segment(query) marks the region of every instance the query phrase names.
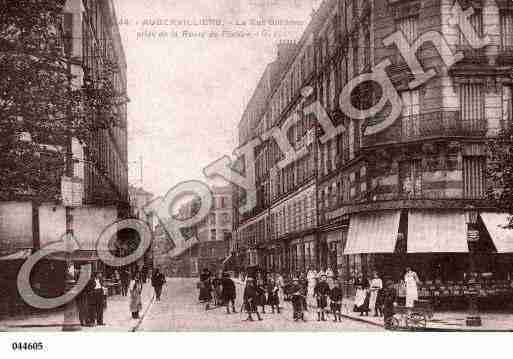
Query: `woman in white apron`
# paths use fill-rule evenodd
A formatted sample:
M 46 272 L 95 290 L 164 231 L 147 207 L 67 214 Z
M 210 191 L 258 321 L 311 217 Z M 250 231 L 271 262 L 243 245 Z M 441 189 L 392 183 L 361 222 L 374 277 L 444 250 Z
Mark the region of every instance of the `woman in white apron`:
M 307 281 L 308 285 L 307 290 L 307 300 L 309 304 L 313 305 L 314 295 L 314 289 L 316 284 L 317 272 L 312 268 L 310 268 L 307 274 Z
M 419 279 L 417 274 L 408 267 L 405 274 L 404 278 L 406 289 L 406 307 L 412 308 L 416 300 L 418 300 L 418 287 Z
M 370 289 L 369 310 L 374 311 L 374 315 L 377 316 L 379 311 L 377 310 L 376 305 L 377 300 L 379 292 L 383 287 L 383 285 L 382 281 L 379 277 L 377 271 L 373 272 L 373 278 L 370 283 Z

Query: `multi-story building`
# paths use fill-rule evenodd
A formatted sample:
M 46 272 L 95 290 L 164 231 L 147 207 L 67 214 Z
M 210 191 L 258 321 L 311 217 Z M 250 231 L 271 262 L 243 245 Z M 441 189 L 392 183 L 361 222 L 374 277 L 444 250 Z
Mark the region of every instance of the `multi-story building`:
M 72 258 L 76 265 L 87 262 L 94 264 L 94 271 L 102 269 L 96 250 L 96 243 L 103 230 L 118 219 L 129 216 L 127 159 L 126 62 L 112 0 L 67 0 L 63 5 L 61 14 L 54 21 L 56 31 L 61 37 L 62 51 L 67 60 L 71 74 L 71 88 L 92 91 L 100 90 L 106 82 L 112 83 L 115 97 L 113 113 L 116 118 L 110 126 L 91 129 L 88 140 L 82 144 L 74 138 L 70 140 L 73 160 L 73 181 L 84 185 L 72 188 L 73 196 L 82 199 L 68 215 L 63 205 L 55 202 L 41 203 L 41 199 L 23 195 L 19 200 L 0 203 L 0 251 L 5 265 L 9 264 L 9 274 L 1 278 L 2 287 L 8 288 L 0 304 L 14 309 L 5 311 L 14 313 L 17 306 L 24 306 L 16 290 L 16 274 L 22 264 L 32 252 L 46 245 L 62 240 L 68 224 L 72 223 L 74 234 L 80 244 L 80 250 L 75 251 Z M 51 297 L 63 292 L 67 258 L 64 254 L 54 253 L 38 263 L 34 270 L 34 286 L 44 295 Z M 70 138 L 53 138 L 50 144 L 46 139 L 35 136 L 32 140 L 38 142 L 45 150 L 41 152 L 41 162 L 55 163 L 55 148 L 65 148 Z M 55 164 L 55 187 L 59 186 L 63 167 Z M 130 241 L 134 237 L 132 233 L 127 236 Z
M 177 247 L 167 252 L 165 243 L 168 239 L 165 228 L 158 226 L 156 233 L 156 243 L 155 250 L 161 252 L 155 253 L 157 266 L 161 266 L 169 275 L 186 277 L 198 275 L 203 268 L 209 268 L 212 272 L 222 269 L 223 263 L 230 255 L 230 246 L 232 234 L 232 190 L 230 186 L 220 187 L 213 186 L 211 190 L 213 202 L 213 206 L 208 215 L 197 224 L 190 228 L 184 228 L 182 232 L 184 240 L 179 240 L 172 238 Z M 196 213 L 200 205 L 197 198 L 183 203 L 178 210 L 177 217 L 183 219 L 192 218 Z
M 487 138 L 495 136 L 499 130 L 512 125 L 513 5 L 508 1 L 390 0 L 325 0 L 315 13 L 269 95 L 266 110 L 270 127 L 282 124 L 293 112 L 316 100 L 321 103 L 334 123 L 344 125 L 345 131 L 327 141 L 321 141 L 324 135 L 320 127 L 303 116 L 288 131 L 289 141 L 298 149 L 306 144 L 308 155 L 280 170 L 275 165 L 283 156 L 270 139 L 256 150 L 257 183 L 269 183 L 263 207 L 234 223 L 234 231 L 240 252 L 257 253 L 248 264 L 292 272 L 312 266 L 320 268 L 329 266 L 345 279 L 377 269 L 384 276 L 398 279 L 407 265 L 414 266 L 423 280 L 458 281 L 469 271 L 468 261 L 476 251 L 480 253 L 476 266 L 479 272 L 492 272 L 500 279 L 513 272 L 513 261 L 491 253 L 508 251 L 496 224 L 507 215 L 496 213 L 485 198 L 486 186 Z M 364 119 L 351 118 L 342 112 L 339 105 L 340 94 L 350 80 L 361 74 L 370 72 L 384 60 L 390 60 L 386 73 L 399 97 L 402 107 L 400 115 L 391 125 L 378 131 L 369 131 L 370 127 L 380 124 L 391 112 L 390 102 L 374 116 Z M 355 108 L 366 109 L 379 102 L 383 93 L 377 83 L 366 82 L 357 87 L 349 99 Z M 464 11 L 470 7 L 475 10 L 469 21 L 476 33 L 461 31 L 457 19 L 458 6 Z M 412 57 L 401 54 L 418 45 L 413 53 L 424 71 L 433 70 L 427 80 L 411 69 Z M 306 86 L 315 88 L 310 100 L 301 103 L 300 89 Z M 255 119 L 245 142 L 260 133 L 256 130 L 265 117 Z M 394 46 L 389 37 L 399 31 L 407 40 Z M 447 57 L 461 50 L 464 58 L 447 65 Z M 262 166 L 258 160 L 260 151 L 271 153 Z M 305 135 L 310 127 L 316 130 L 313 142 Z M 475 46 L 486 33 L 489 41 L 483 46 Z M 477 212 L 478 219 L 470 221 L 471 215 Z M 438 42 L 424 41 L 435 36 Z M 443 57 L 438 54 L 437 47 L 442 48 Z

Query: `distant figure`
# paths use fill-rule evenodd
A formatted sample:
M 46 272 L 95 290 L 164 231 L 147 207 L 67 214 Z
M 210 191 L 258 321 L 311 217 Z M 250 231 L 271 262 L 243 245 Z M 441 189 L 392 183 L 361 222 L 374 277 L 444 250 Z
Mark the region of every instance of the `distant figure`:
M 410 267 L 406 267 L 406 272 L 404 276 L 404 280 L 406 285 L 406 307 L 412 308 L 418 299 L 418 283 L 420 282 L 417 273 L 413 271 Z
M 386 283 L 385 288 L 382 295 L 383 299 L 383 313 L 384 323 L 385 329 L 391 329 L 393 325 L 394 307 L 396 303 L 396 292 L 392 281 L 388 280 Z
M 223 301 L 226 306 L 227 314 L 230 314 L 230 305 L 231 303 L 233 313 L 236 313 L 235 305 L 236 293 L 236 289 L 235 285 L 233 281 L 230 277 L 228 273 L 224 272 L 221 284 L 222 286 L 222 292 L 221 296 Z
M 212 296 L 211 292 L 212 288 L 211 281 L 211 272 L 206 268 L 205 268 L 200 275 L 199 292 L 199 301 L 202 303 L 206 303 L 205 309 L 207 310 L 209 309 L 210 301 L 212 300 Z
M 307 273 L 308 291 L 307 290 L 308 301 L 313 300 L 314 294 L 314 290 L 317 280 L 317 272 L 314 268 L 310 268 Z M 314 304 L 311 301 L 310 304 Z
M 135 279 L 131 281 L 129 290 L 130 292 L 130 303 L 129 307 L 132 314 L 132 319 L 139 319 L 139 313 L 142 308 L 142 301 L 141 297 L 142 289 L 142 283 L 140 278 L 136 277 Z
M 120 274 L 121 292 L 122 296 L 127 296 L 128 294 L 128 290 L 130 282 L 130 276 L 129 272 L 126 269 L 122 269 Z
M 335 279 L 333 284 L 333 288 L 331 289 L 329 297 L 330 297 L 331 307 L 332 312 L 334 317 L 333 321 L 336 322 L 338 321 L 341 322 L 341 308 L 343 296 L 342 288 L 341 290 L 338 280 Z
M 316 285 L 314 289 L 314 295 L 317 300 L 317 321 L 326 321 L 326 317 L 327 299 L 330 293 L 330 289 L 328 284 L 326 275 L 322 275 L 319 282 Z
M 382 281 L 379 277 L 378 273 L 375 270 L 373 273 L 373 278 L 370 282 L 370 292 L 369 307 L 372 312 L 373 309 L 374 313 L 374 316 L 378 316 L 381 315 L 381 310 L 380 306 L 381 306 L 379 298 L 378 298 L 383 287 L 383 285 Z
M 161 299 L 162 288 L 166 281 L 164 274 L 160 272 L 161 271 L 157 268 L 154 272 L 151 279 L 151 283 L 154 288 L 155 291 L 156 301 L 160 301 Z
M 103 321 L 103 315 L 105 307 L 106 297 L 106 287 L 104 286 L 102 274 L 99 271 L 95 276 L 92 285 L 93 285 L 92 292 L 89 298 L 89 302 L 92 315 L 92 325 L 96 324 L 101 326 L 105 325 Z
M 267 287 L 267 303 L 271 308 L 272 313 L 274 314 L 275 310 L 275 308 L 278 314 L 280 313 L 279 302 L 279 298 L 278 291 L 279 293 L 279 288 L 273 278 L 271 277 L 268 282 Z
M 294 277 L 292 285 L 288 288 L 289 292 L 289 295 L 291 299 L 293 310 L 293 317 L 294 321 L 298 321 L 300 318 L 302 321 L 306 321 L 304 317 L 304 302 L 305 304 L 304 297 L 305 295 L 303 287 L 300 284 L 298 279 Z
M 243 296 L 245 308 L 248 314 L 247 321 L 253 321 L 252 313 L 256 313 L 258 320 L 261 321 L 262 319 L 257 309 L 258 294 L 256 289 L 255 282 L 253 278 L 248 277 L 246 281 L 246 285 Z

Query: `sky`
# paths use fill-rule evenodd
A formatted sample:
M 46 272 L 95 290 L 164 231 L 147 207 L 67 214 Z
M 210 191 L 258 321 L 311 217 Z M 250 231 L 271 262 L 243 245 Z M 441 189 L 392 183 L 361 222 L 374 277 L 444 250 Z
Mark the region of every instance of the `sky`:
M 224 155 L 231 155 L 237 144 L 237 125 L 256 85 L 267 64 L 275 59 L 277 42 L 284 40 L 298 40 L 309 19 L 313 8 L 319 5 L 313 0 L 114 0 L 128 67 L 127 79 L 130 102 L 128 108 L 129 144 L 129 177 L 132 184 L 141 186 L 141 171 L 143 187 L 156 195 L 162 195 L 182 181 L 203 179 L 202 169 Z M 249 21 L 275 19 L 291 21 L 283 25 L 254 25 Z M 233 37 L 234 30 L 250 33 L 247 37 Z M 202 19 L 207 19 L 208 24 L 194 25 Z M 189 24 L 179 24 L 177 20 L 187 20 Z M 154 23 L 159 20 L 164 23 L 159 26 Z M 183 30 L 190 32 L 185 37 Z M 140 171 L 140 157 L 143 165 Z

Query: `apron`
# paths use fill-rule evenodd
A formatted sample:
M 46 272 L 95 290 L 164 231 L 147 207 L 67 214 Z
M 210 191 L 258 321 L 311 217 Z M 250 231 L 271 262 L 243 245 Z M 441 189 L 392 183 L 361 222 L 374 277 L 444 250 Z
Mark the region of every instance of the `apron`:
M 406 295 L 406 307 L 410 307 L 411 309 L 414 305 L 414 302 L 419 299 L 418 298 L 417 279 L 417 275 L 413 272 L 412 274 L 407 273 L 406 275 L 405 273 Z

